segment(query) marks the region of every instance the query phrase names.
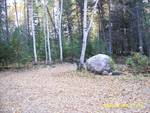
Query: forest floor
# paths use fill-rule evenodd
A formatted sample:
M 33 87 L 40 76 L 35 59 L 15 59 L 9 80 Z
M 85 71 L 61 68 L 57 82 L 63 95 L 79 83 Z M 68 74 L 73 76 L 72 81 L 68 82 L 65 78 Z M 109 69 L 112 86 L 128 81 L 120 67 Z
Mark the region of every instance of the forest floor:
M 126 71 L 123 75 L 117 76 L 104 76 L 96 75 L 86 72 L 80 72 L 76 71 L 76 64 L 70 64 L 66 63 L 64 64 L 58 64 L 52 67 L 40 67 L 35 69 L 25 70 L 17 72 L 14 71 L 0 72 L 0 113 L 149 113 L 150 109 L 150 78 L 142 76 L 134 76 Z

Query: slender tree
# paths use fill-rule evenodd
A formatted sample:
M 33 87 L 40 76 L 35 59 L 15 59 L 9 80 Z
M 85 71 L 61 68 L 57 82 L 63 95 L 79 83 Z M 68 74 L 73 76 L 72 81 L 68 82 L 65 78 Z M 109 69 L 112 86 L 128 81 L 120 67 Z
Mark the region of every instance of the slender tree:
M 61 0 L 60 3 L 60 9 L 59 22 L 59 26 L 58 30 L 59 34 L 58 32 L 59 36 L 59 41 L 60 55 L 60 60 L 62 63 L 63 59 L 63 55 L 62 42 L 62 20 L 63 6 L 63 0 Z
M 57 29 L 56 24 L 53 19 L 48 7 L 47 5 L 47 12 L 48 14 L 53 27 L 55 34 L 56 37 L 60 37 L 59 36 Z
M 83 40 L 81 54 L 80 59 L 80 63 L 79 68 L 83 68 L 85 57 L 86 50 L 87 44 L 87 40 L 89 32 L 92 26 L 93 21 L 93 17 L 96 12 L 96 10 L 98 3 L 99 0 L 96 0 L 94 6 L 94 7 L 90 21 L 89 25 L 88 27 L 87 19 L 88 5 L 88 0 L 84 0 L 84 12 L 83 27 Z
M 37 56 L 36 43 L 35 30 L 34 21 L 34 17 L 33 4 L 33 0 L 30 1 L 31 5 L 31 17 L 32 31 L 33 42 L 33 46 L 34 58 L 34 63 L 37 64 Z
M 141 54 L 145 53 L 143 51 L 143 42 L 142 29 L 141 16 L 143 16 L 139 14 L 141 14 L 141 9 L 139 5 L 139 2 L 137 2 L 136 11 L 137 18 L 138 30 L 139 46 L 139 49 Z
M 112 47 L 112 27 L 111 16 L 111 12 L 112 0 L 109 0 L 109 4 L 108 2 L 109 6 L 109 39 L 108 43 L 109 47 L 109 55 L 112 55 L 113 52 Z
M 52 60 L 51 58 L 51 54 L 50 41 L 50 36 L 49 23 L 48 14 L 47 7 L 48 1 L 46 0 L 44 0 L 44 5 L 45 11 L 44 15 L 45 14 L 46 28 L 47 36 L 47 40 L 48 54 L 48 63 L 50 64 Z
M 7 5 L 7 1 L 5 0 L 1 0 L 0 3 L 0 30 L 2 31 L 0 31 L 2 35 L 1 34 L 1 39 L 6 40 L 4 41 L 8 43 L 9 39 L 9 34 L 8 21 L 8 17 L 7 10 L 8 6 Z
M 8 18 L 7 5 L 7 1 L 5 0 L 5 15 L 6 13 L 5 17 L 5 21 L 6 31 L 6 36 L 8 42 L 9 40 L 9 30 L 8 26 L 9 28 L 8 23 Z
M 15 22 L 17 28 L 18 26 L 19 28 L 19 19 L 18 15 L 17 4 L 16 0 L 14 0 L 15 11 L 16 19 L 15 18 L 16 24 Z

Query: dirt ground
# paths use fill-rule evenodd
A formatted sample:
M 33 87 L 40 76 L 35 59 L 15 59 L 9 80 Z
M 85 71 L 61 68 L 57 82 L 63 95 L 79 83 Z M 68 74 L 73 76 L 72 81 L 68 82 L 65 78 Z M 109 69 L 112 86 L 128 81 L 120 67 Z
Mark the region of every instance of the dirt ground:
M 59 64 L 54 67 L 41 67 L 36 69 L 32 69 L 24 71 L 14 72 L 15 71 L 4 72 L 0 72 L 0 113 L 150 113 L 150 81 L 149 77 L 137 77 L 130 75 L 132 74 L 127 74 L 119 76 L 106 76 L 94 75 L 90 73 L 86 72 L 77 72 L 75 64 L 70 64 L 64 63 L 66 64 Z

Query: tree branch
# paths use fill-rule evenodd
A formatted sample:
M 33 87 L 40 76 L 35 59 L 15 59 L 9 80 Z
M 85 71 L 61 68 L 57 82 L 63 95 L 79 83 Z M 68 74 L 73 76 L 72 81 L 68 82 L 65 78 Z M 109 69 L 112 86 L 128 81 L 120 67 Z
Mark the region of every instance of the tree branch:
M 58 38 L 59 35 L 57 31 L 55 23 L 52 18 L 51 13 L 50 13 L 48 8 L 46 4 L 47 11 L 51 21 L 54 28 L 55 34 Z

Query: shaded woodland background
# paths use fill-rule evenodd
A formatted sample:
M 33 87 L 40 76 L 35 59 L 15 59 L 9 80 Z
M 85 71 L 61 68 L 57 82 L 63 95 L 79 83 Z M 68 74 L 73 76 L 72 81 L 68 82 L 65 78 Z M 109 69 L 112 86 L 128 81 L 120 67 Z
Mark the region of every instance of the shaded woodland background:
M 84 14 L 85 10 L 84 3 L 87 2 L 87 25 L 89 25 L 92 17 L 93 19 L 87 41 L 86 53 L 85 58 L 101 53 L 107 54 L 113 56 L 129 56 L 133 52 L 139 52 L 150 57 L 150 0 L 99 0 L 94 10 L 95 2 L 98 0 L 31 0 L 0 0 L 0 65 L 5 66 L 16 63 L 19 65 L 24 64 L 31 62 L 37 63 L 38 62 L 43 62 L 47 64 L 58 61 L 73 61 L 81 57 L 81 53 L 84 34 Z

